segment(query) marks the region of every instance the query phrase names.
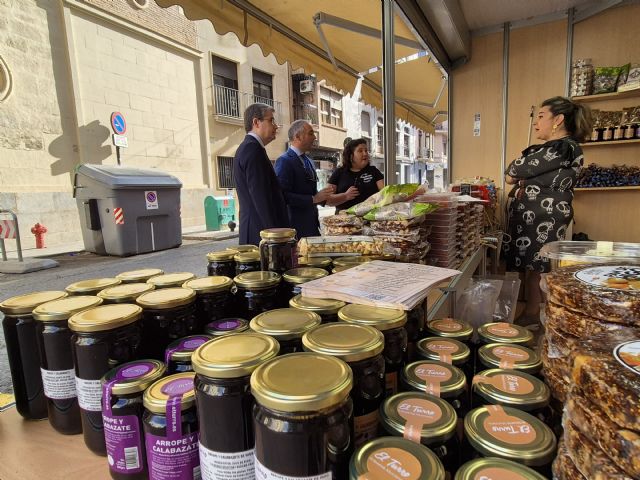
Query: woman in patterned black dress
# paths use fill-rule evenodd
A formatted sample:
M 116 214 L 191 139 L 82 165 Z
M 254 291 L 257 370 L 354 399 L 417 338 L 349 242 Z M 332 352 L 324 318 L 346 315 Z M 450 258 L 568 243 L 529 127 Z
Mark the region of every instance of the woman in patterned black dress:
M 564 239 L 566 231 L 573 217 L 572 199 L 574 186 L 583 162 L 582 150 L 578 143 L 590 135 L 592 127 L 590 108 L 563 97 L 553 97 L 543 102 L 538 112 L 535 127 L 536 136 L 546 143 L 529 147 L 506 168 L 506 183 L 515 185 L 509 194 L 510 199 L 508 213 L 510 242 L 505 244 L 505 253 L 508 270 L 526 271 L 525 287 L 527 294 L 527 303 L 521 323 L 535 323 L 538 319 L 542 297 L 539 286 L 540 273 L 549 272 L 549 261 L 540 257 L 539 251 L 544 244 Z

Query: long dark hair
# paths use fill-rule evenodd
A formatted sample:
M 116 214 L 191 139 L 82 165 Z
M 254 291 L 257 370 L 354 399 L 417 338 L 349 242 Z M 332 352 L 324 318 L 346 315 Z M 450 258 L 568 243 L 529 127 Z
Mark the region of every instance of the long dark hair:
M 350 170 L 352 166 L 352 157 L 356 148 L 360 145 L 364 144 L 368 145 L 367 139 L 362 138 L 349 141 L 345 146 L 342 153 L 342 162 L 340 168 L 346 171 Z
M 566 130 L 573 139 L 579 142 L 583 141 L 591 135 L 593 125 L 593 121 L 591 113 L 591 109 L 587 106 L 573 101 L 565 97 L 557 96 L 548 99 L 542 102 L 541 106 L 548 106 L 551 113 L 555 116 L 562 114 L 564 115 L 564 126 Z

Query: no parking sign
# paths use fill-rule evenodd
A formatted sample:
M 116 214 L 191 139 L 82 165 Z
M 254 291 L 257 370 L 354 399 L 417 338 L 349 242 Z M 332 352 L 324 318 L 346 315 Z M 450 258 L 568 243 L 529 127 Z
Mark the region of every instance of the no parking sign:
M 145 191 L 146 208 L 147 210 L 154 209 L 158 209 L 158 199 L 157 192 L 155 191 Z

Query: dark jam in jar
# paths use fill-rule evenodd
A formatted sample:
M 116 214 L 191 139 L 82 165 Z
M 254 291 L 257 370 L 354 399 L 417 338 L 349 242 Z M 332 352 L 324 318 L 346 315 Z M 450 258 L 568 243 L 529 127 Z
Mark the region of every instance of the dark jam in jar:
M 214 339 L 196 350 L 193 355 L 192 360 L 196 374 L 195 383 L 197 410 L 200 426 L 200 451 L 201 471 L 203 480 L 212 480 L 220 478 L 233 478 L 239 480 L 251 480 L 255 479 L 254 454 L 254 437 L 252 413 L 254 401 L 250 388 L 250 375 L 261 364 L 277 355 L 279 346 L 276 340 L 268 336 L 253 332 L 248 332 L 243 334 L 231 334 Z
M 415 480 L 445 480 L 445 471 L 442 464 L 435 454 L 423 445 L 398 437 L 380 437 L 366 444 L 355 452 L 350 463 L 349 480 L 360 480 L 369 478 L 390 480 L 400 478 Z
M 82 427 L 85 443 L 92 452 L 101 455 L 106 455 L 106 450 L 101 409 L 101 378 L 108 371 L 120 364 L 137 359 L 141 336 L 140 320 L 142 316 L 142 310 L 139 306 L 131 304 L 104 305 L 77 313 L 69 319 L 69 327 L 73 332 L 72 339 L 74 364 L 76 376 L 76 389 L 81 413 Z
M 152 277 L 164 274 L 163 270 L 155 268 L 148 268 L 146 269 L 142 269 L 124 272 L 117 275 L 116 274 L 116 278 L 122 281 L 122 283 L 143 283 L 148 281 Z
M 521 464 L 508 460 L 492 457 L 494 458 L 478 458 L 470 461 L 461 466 L 456 475 L 455 480 L 501 479 L 518 480 L 546 480 L 546 478 L 535 471 Z M 577 477 L 571 479 L 573 480 L 577 478 Z
M 154 285 L 155 289 L 159 289 L 176 288 L 180 287 L 186 282 L 190 280 L 195 278 L 195 274 L 188 272 L 175 272 L 177 273 L 164 274 L 152 277 L 146 282 L 153 285 Z
M 352 374 L 348 364 L 334 357 L 313 353 L 293 353 L 270 360 L 258 367 L 251 376 L 251 389 L 256 402 L 254 409 L 255 455 L 256 478 L 304 479 L 309 478 L 347 479 L 349 462 L 353 449 L 353 441 L 351 437 L 353 408 L 349 395 L 352 385 Z
M 312 330 L 321 324 L 321 320 L 318 314 L 304 311 L 292 308 L 280 308 L 261 313 L 253 318 L 250 323 L 251 330 L 270 336 L 276 339 L 280 345 L 280 354 L 299 352 L 303 350 L 302 345 L 302 336 L 306 333 Z
M 404 327 L 407 321 L 407 316 L 404 311 L 395 309 L 383 308 L 354 304 L 349 304 L 342 308 L 338 313 L 340 320 L 351 323 L 375 327 L 383 333 L 385 340 L 383 354 L 385 363 L 386 397 L 398 393 L 398 377 L 406 362 L 407 346 L 407 333 Z
M 296 233 L 295 229 L 289 228 L 273 228 L 260 231 L 260 235 L 262 239 L 259 246 L 261 261 L 261 270 L 275 272 L 281 274 L 289 270 L 297 267 L 297 241 L 295 238 Z
M 180 373 L 193 371 L 191 359 L 193 353 L 197 348 L 211 339 L 212 337 L 208 335 L 193 335 L 173 341 L 167 348 L 165 352 L 165 362 L 168 374 Z
M 477 354 L 478 359 L 477 366 L 477 370 L 497 368 L 518 370 L 533 375 L 539 375 L 542 369 L 542 361 L 540 355 L 532 349 L 519 345 L 513 345 L 498 343 L 484 345 L 479 348 Z
M 135 303 L 137 297 L 144 293 L 154 290 L 155 287 L 151 284 L 147 283 L 123 283 L 123 284 L 101 290 L 97 295 L 99 297 L 103 299 L 105 304 L 120 303 Z
M 36 323 L 32 316 L 32 310 L 41 304 L 66 297 L 68 293 L 60 291 L 43 291 L 9 298 L 0 304 L 0 310 L 4 314 L 3 325 L 4 335 L 17 410 L 20 415 L 27 419 L 41 419 L 47 417 L 47 403 L 44 393 L 38 356 L 33 354 L 38 350 Z
M 281 290 L 282 297 L 281 302 L 281 306 L 288 306 L 291 299 L 297 295 L 302 293 L 301 288 L 302 284 L 314 280 L 327 276 L 328 274 L 324 269 L 309 267 L 302 267 L 289 270 L 284 273 L 282 277 Z
M 280 275 L 274 272 L 259 271 L 257 272 L 250 272 L 239 275 L 234 278 L 234 282 L 236 286 L 236 291 L 234 297 L 234 302 L 237 316 L 249 319 L 263 312 L 277 308 L 279 305 L 279 286 L 281 279 Z
M 343 301 L 331 299 L 319 299 L 307 297 L 303 297 L 302 295 L 297 295 L 289 301 L 289 306 L 293 308 L 316 313 L 321 316 L 322 323 L 331 323 L 339 321 L 338 314 L 339 310 L 347 304 Z
M 196 293 L 196 314 L 198 321 L 196 329 L 197 334 L 203 332 L 206 325 L 211 322 L 228 316 L 232 314 L 232 295 L 231 291 L 233 284 L 231 278 L 223 276 L 208 276 L 210 277 L 199 278 L 188 281 L 183 284 L 183 287 L 193 289 Z
M 68 325 L 68 319 L 76 313 L 102 305 L 102 299 L 95 296 L 74 296 L 41 304 L 33 310 L 33 317 L 37 322 L 38 344 L 42 379 L 47 405 L 49 422 L 55 430 L 63 434 L 78 434 L 82 432 L 82 427 L 76 391 L 76 384 L 71 341 L 72 333 Z
M 207 274 L 210 276 L 223 276 L 233 278 L 236 274 L 236 264 L 234 257 L 238 252 L 234 250 L 225 250 L 221 251 L 211 252 L 207 254 L 208 263 L 207 268 Z
M 101 290 L 118 285 L 123 282 L 116 278 L 99 278 L 97 279 L 93 279 L 85 280 L 73 283 L 66 287 L 65 290 L 69 295 L 97 295 Z
M 227 335 L 235 333 L 239 333 L 247 331 L 249 328 L 249 323 L 246 319 L 231 317 L 229 318 L 225 318 L 210 323 L 205 326 L 205 333 L 214 337 Z
M 144 432 L 149 479 L 186 479 L 199 478 L 199 465 L 198 438 L 199 428 L 195 402 L 194 373 L 181 373 L 162 378 L 154 383 L 144 392 L 143 399 L 144 411 L 142 420 Z
M 462 370 L 465 374 L 468 384 L 470 384 L 474 373 L 473 368 L 473 364 L 469 347 L 455 339 L 438 337 L 428 337 L 418 341 L 416 351 L 418 359 L 437 360 L 454 365 Z
M 234 256 L 234 260 L 236 265 L 235 275 L 255 271 L 260 271 L 261 269 L 260 254 L 258 250 L 243 253 L 239 253 Z
M 401 436 L 416 443 L 421 443 L 433 451 L 441 461 L 447 474 L 451 479 L 460 465 L 460 444 L 456 434 L 457 416 L 452 406 L 444 400 L 429 394 L 414 392 L 403 392 L 386 399 L 381 409 L 381 430 L 383 434 Z
M 356 448 L 378 436 L 379 408 L 383 401 L 385 392 L 384 359 L 381 354 L 384 347 L 384 338 L 381 332 L 372 327 L 341 322 L 322 325 L 305 334 L 303 338 L 303 345 L 305 350 L 337 357 L 346 362 L 350 367 L 353 373 L 353 387 L 350 395 L 353 401 L 354 415 L 354 444 Z
M 298 257 L 298 267 L 308 267 L 321 268 L 325 270 L 329 273 L 331 273 L 332 265 L 332 259 L 329 257 L 309 257 L 307 256 L 303 257 Z
M 425 317 L 425 310 L 422 304 L 419 305 L 407 312 L 407 322 L 405 326 L 408 338 L 407 357 L 409 362 L 413 361 L 417 359 L 416 352 L 416 345 L 418 341 L 424 337 Z
M 109 459 L 109 469 L 111 476 L 114 480 L 144 480 L 148 478 L 147 466 L 142 422 L 143 410 L 143 392 L 154 382 L 161 378 L 165 373 L 165 367 L 163 363 L 156 360 L 135 360 L 121 365 L 107 372 L 102 379 L 102 413 L 107 454 Z
M 141 358 L 151 358 L 164 361 L 164 353 L 167 346 L 174 340 L 197 333 L 198 322 L 196 316 L 196 308 L 195 304 L 196 294 L 193 289 L 178 287 L 180 288 L 169 288 L 157 290 L 143 294 L 136 301 L 143 309 L 143 337 L 140 352 Z

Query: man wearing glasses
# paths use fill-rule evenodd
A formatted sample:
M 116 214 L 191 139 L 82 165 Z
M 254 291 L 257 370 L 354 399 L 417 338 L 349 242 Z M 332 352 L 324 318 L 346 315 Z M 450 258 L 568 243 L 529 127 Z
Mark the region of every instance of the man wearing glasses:
M 240 208 L 239 217 L 239 243 L 258 245 L 260 241 L 260 231 L 268 228 L 289 227 L 289 223 L 284 196 L 270 160 L 267 155 L 265 146 L 275 139 L 278 126 L 274 118 L 274 109 L 269 105 L 257 103 L 249 106 L 244 113 L 244 124 L 247 135 L 236 151 L 233 163 L 233 175 Z
M 298 238 L 320 235 L 317 205 L 324 202 L 335 189 L 333 185 L 318 191 L 317 186 L 318 180 L 313 162 L 305 153 L 311 150 L 316 137 L 312 125 L 304 120 L 296 120 L 291 125 L 288 132 L 289 144 L 289 149 L 276 160 L 275 171 L 283 191 L 287 206 L 290 224 L 296 230 Z

